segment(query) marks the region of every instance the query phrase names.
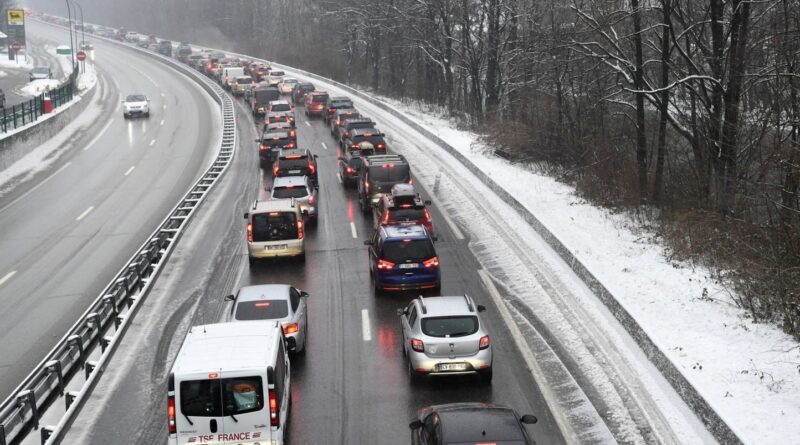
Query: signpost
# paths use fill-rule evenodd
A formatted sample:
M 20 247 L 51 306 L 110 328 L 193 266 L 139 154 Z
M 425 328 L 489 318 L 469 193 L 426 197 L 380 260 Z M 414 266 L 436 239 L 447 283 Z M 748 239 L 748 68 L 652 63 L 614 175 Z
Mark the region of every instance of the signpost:
M 8 55 L 10 60 L 15 59 L 19 51 L 26 46 L 25 31 L 25 11 L 22 9 L 10 9 L 12 8 L 6 10 L 4 25 L 4 32 L 8 37 L 8 41 L 14 42 L 9 47 Z M 16 50 L 12 45 L 17 45 Z
M 17 55 L 21 48 L 22 47 L 20 43 L 16 41 L 14 41 L 10 46 L 11 49 L 14 53 L 14 57 L 16 60 L 17 64 L 19 64 L 19 61 Z

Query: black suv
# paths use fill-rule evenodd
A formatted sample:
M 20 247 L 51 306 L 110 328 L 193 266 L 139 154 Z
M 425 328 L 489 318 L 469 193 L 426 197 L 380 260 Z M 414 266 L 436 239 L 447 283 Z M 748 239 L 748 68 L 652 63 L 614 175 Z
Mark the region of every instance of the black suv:
M 338 171 L 344 187 L 347 187 L 348 185 L 357 181 L 359 177 L 362 164 L 362 157 L 370 156 L 374 155 L 374 148 L 369 144 L 365 144 L 354 149 L 343 150 L 343 156 L 338 157 Z
M 511 408 L 499 405 L 480 403 L 452 403 L 427 407 L 420 410 L 417 417 L 409 425 L 412 431 L 412 445 L 425 445 L 457 443 L 504 443 L 526 445 L 530 445 L 534 443 L 528 436 L 523 424 L 536 424 L 537 418 L 531 414 L 520 416 Z
M 273 166 L 273 177 L 294 176 L 307 176 L 312 185 L 318 188 L 318 173 L 316 160 L 318 156 L 313 154 L 307 149 L 298 149 L 281 149 Z
M 412 182 L 409 164 L 402 155 L 374 155 L 362 158 L 362 165 L 359 173 L 358 186 L 358 200 L 362 211 L 366 213 L 380 200 L 382 195 L 390 192 L 392 187 L 396 184 Z
M 337 132 L 334 136 L 341 149 L 342 145 L 342 141 L 344 137 L 349 137 L 350 131 L 357 129 L 371 129 L 375 133 L 380 133 L 375 127 L 376 124 L 369 118 L 361 116 L 363 117 L 351 118 L 346 119 L 341 125 L 337 127 Z
M 158 52 L 163 55 L 169 57 L 171 57 L 173 48 L 172 47 L 172 42 L 168 40 L 161 40 L 158 45 Z
M 293 89 L 291 96 L 292 98 L 292 105 L 296 106 L 304 104 L 305 96 L 308 93 L 315 91 L 315 86 L 311 83 L 298 83 Z
M 375 130 L 371 128 L 357 128 L 349 131 L 342 137 L 341 144 L 341 148 L 350 147 L 356 147 L 362 142 L 371 142 L 375 148 L 376 154 L 385 154 L 387 151 L 387 146 L 384 134 L 375 132 Z
M 338 127 L 344 123 L 346 119 L 356 118 L 360 117 L 360 113 L 356 109 L 350 108 L 342 108 L 335 110 L 329 121 L 329 124 L 331 135 L 335 137 L 338 133 Z
M 338 96 L 340 97 L 329 97 L 325 105 L 323 112 L 323 117 L 325 122 L 328 124 L 333 114 L 337 109 L 348 108 L 354 108 L 352 100 L 347 97 Z
M 256 140 L 259 145 L 259 154 L 260 164 L 262 168 L 267 168 L 272 165 L 280 150 L 287 148 L 295 148 L 295 143 L 287 131 L 278 131 L 274 132 L 266 132 L 262 134 L 261 138 Z
M 254 116 L 264 116 L 271 101 L 278 100 L 280 96 L 278 89 L 273 87 L 264 87 L 258 86 L 250 93 L 249 100 L 251 107 L 251 111 Z

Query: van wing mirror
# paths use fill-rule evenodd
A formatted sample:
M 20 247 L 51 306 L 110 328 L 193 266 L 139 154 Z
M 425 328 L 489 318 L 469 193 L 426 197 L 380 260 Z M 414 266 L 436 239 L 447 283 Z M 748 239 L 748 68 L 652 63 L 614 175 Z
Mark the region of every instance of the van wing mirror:
M 372 246 L 374 244 L 372 240 L 364 240 L 363 244 L 367 246 Z
M 525 424 L 534 424 L 538 422 L 538 420 L 536 416 L 529 414 L 525 414 L 527 415 L 523 415 L 520 419 L 521 422 Z
M 249 212 L 245 212 L 243 215 L 244 219 L 248 219 L 249 217 Z
M 424 203 L 426 206 L 430 206 L 432 205 L 432 201 L 430 200 L 425 200 Z
M 310 296 L 308 292 L 304 291 L 301 291 L 300 293 L 300 297 L 302 298 L 306 298 Z
M 422 428 L 423 424 L 420 420 L 417 419 L 409 423 L 409 425 L 410 429 L 415 430 Z
M 232 294 L 231 294 L 224 297 L 224 301 L 235 301 L 235 296 Z
M 486 307 L 483 305 L 477 305 L 476 307 L 478 311 L 478 312 L 482 312 L 486 311 Z

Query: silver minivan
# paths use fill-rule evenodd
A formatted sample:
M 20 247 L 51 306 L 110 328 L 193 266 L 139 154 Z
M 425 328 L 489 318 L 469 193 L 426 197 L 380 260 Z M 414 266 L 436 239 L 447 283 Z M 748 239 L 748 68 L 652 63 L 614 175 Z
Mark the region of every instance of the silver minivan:
M 304 261 L 305 257 L 304 241 L 305 235 L 304 223 L 299 204 L 292 199 L 276 199 L 264 201 L 255 201 L 251 209 L 243 215 L 246 221 L 248 256 L 251 267 L 257 259 L 283 257 L 297 257 Z

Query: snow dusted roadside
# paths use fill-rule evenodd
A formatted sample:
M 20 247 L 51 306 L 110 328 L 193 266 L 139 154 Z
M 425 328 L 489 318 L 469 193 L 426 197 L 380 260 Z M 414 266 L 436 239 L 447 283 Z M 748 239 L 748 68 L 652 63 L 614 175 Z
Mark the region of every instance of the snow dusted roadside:
M 679 264 L 668 259 L 665 247 L 653 241 L 655 234 L 644 232 L 629 216 L 593 206 L 578 197 L 573 187 L 558 182 L 554 179 L 487 154 L 474 134 L 456 129 L 454 124 L 425 112 L 419 106 L 383 99 L 392 106 L 408 114 L 418 123 L 447 142 L 523 204 L 606 286 L 689 382 L 745 443 L 795 444 L 800 434 L 800 372 L 800 349 L 794 340 L 774 326 L 753 323 L 734 304 L 727 290 L 711 278 L 708 270 L 688 264 Z

